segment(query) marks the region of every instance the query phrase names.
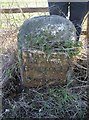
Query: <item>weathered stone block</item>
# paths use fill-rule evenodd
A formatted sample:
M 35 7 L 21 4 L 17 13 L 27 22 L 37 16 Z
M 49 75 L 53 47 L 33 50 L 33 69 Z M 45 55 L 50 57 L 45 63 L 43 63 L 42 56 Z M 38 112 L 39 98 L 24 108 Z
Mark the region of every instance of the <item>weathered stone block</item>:
M 24 85 L 28 87 L 37 87 L 48 84 L 47 85 L 56 83 L 63 84 L 65 83 L 67 78 L 66 78 L 71 62 L 71 60 L 69 56 L 69 53 L 68 46 L 70 50 L 74 48 L 71 48 L 75 41 L 76 37 L 76 31 L 74 25 L 68 20 L 64 18 L 59 16 L 54 15 L 52 16 L 44 16 L 32 18 L 25 21 L 21 27 L 18 36 L 18 40 L 19 58 L 20 65 L 21 69 L 21 73 L 23 82 Z

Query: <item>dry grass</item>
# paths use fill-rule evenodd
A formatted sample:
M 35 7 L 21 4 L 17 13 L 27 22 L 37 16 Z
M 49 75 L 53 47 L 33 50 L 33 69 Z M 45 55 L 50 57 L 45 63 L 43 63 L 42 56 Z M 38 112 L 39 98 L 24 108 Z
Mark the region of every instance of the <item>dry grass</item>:
M 87 101 L 87 97 L 86 93 L 87 83 L 86 62 L 86 54 L 83 52 L 82 56 L 77 58 L 77 61 L 75 65 L 74 63 L 74 72 L 72 78 L 70 78 L 68 84 L 62 87 L 60 86 L 48 86 L 50 87 L 45 86 L 42 88 L 37 89 L 31 88 L 33 89 L 28 89 L 22 86 L 21 79 L 19 67 L 17 56 L 17 49 L 16 45 L 17 41 L 16 36 L 18 31 L 17 30 L 11 31 L 13 30 L 7 31 L 5 31 L 1 32 L 2 42 L 3 47 L 2 51 L 3 63 L 3 78 L 2 95 L 3 93 L 2 102 L 2 115 L 0 115 L 4 118 L 27 118 L 25 117 L 32 118 L 63 118 L 64 120 L 69 119 L 78 119 L 83 120 L 86 116 Z M 68 118 L 65 117 L 67 116 Z
M 57 85 L 53 86 L 48 86 L 50 87 L 44 86 L 43 88 L 33 89 L 35 88 L 29 89 L 24 87 L 22 84 L 19 66 L 17 55 L 17 38 L 18 28 L 16 29 L 18 21 L 16 22 L 15 23 L 15 19 L 11 22 L 10 20 L 16 17 L 15 16 L 10 19 L 5 15 L 4 16 L 5 20 L 2 20 L 5 22 L 4 27 L 5 27 L 10 29 L 4 30 L 0 30 L 0 45 L 3 47 L 0 49 L 0 53 L 2 57 L 3 66 L 2 67 L 2 78 L 3 76 L 2 83 L 2 113 L 0 116 L 1 117 L 6 120 L 6 118 L 10 119 L 10 118 L 14 119 L 18 118 L 19 119 L 28 117 L 29 118 L 58 118 L 66 120 L 67 119 L 69 120 L 74 119 L 78 119 L 82 120 L 85 119 L 87 120 L 86 116 L 87 106 L 87 96 L 86 89 L 88 85 L 87 84 L 87 76 L 86 67 L 87 69 L 86 60 L 86 46 L 84 41 L 83 45 L 84 43 L 84 48 L 81 55 L 77 57 L 77 61 L 74 62 L 73 70 L 73 74 L 71 78 L 70 76 L 69 79 L 68 84 L 62 87 Z M 82 35 L 81 37 L 85 42 L 85 37 L 84 39 Z M 25 20 L 28 16 L 32 15 L 28 15 L 23 20 Z M 21 18 L 19 21 L 23 19 Z M 8 24 L 5 23 L 7 22 Z M 14 30 L 12 29 L 15 28 Z

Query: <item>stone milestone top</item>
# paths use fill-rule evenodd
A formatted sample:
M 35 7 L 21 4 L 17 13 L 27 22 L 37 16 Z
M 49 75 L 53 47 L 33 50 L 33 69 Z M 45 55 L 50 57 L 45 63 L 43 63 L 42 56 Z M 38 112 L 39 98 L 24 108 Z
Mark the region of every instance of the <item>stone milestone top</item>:
M 45 49 L 44 47 L 47 46 L 45 47 L 51 46 L 50 49 L 54 49 L 54 46 L 58 47 L 59 45 L 60 46 L 62 42 L 63 44 L 67 41 L 76 41 L 76 30 L 73 24 L 72 23 L 72 22 L 65 18 L 57 15 L 54 15 L 50 16 L 41 16 L 30 18 L 25 21 L 21 27 L 19 31 L 18 38 L 18 48 L 23 49 L 28 48 L 37 49 L 41 50 L 41 51 Z M 45 45 L 47 44 L 48 46 Z M 58 46 L 56 46 L 57 44 Z

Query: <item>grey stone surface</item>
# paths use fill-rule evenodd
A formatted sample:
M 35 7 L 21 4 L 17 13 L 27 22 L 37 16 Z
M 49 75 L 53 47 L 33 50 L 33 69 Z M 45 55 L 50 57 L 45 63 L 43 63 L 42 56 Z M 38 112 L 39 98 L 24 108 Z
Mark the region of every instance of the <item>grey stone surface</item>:
M 25 48 L 23 47 L 27 47 L 26 45 L 28 44 L 28 40 L 30 45 L 30 39 L 27 38 L 29 37 L 27 36 L 32 35 L 32 39 L 33 38 L 35 37 L 33 36 L 40 35 L 41 32 L 43 32 L 47 31 L 48 33 L 49 34 L 53 36 L 54 36 L 53 39 L 51 37 L 51 41 L 56 41 L 56 40 L 60 42 L 60 41 L 75 40 L 76 38 L 76 31 L 74 25 L 68 20 L 67 19 L 60 16 L 54 15 L 50 16 L 43 16 L 35 17 L 30 19 L 30 18 L 25 21 L 21 27 L 18 35 L 18 47 Z

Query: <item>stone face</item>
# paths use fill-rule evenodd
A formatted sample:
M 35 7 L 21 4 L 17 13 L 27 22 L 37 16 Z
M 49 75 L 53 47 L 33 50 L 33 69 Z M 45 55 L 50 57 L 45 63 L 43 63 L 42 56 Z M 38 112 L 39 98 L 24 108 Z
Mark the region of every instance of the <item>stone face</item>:
M 54 53 L 55 54 L 51 54 L 50 58 L 48 60 L 48 56 L 46 56 L 46 54 L 42 52 L 41 54 L 41 52 L 39 53 L 40 52 L 29 51 L 29 54 L 27 51 L 23 51 L 22 54 L 22 72 L 23 84 L 30 87 L 35 87 L 44 85 L 48 84 L 47 85 L 55 83 L 61 84 L 61 85 L 66 83 L 66 75 L 70 66 L 71 63 L 70 59 L 68 59 L 66 55 L 62 53 L 58 54 Z
M 51 16 L 44 16 L 36 17 L 26 20 L 21 27 L 18 36 L 18 49 L 20 54 L 19 59 L 20 64 L 21 68 L 21 72 L 23 83 L 25 86 L 32 87 L 38 87 L 44 85 L 54 84 L 56 83 L 63 84 L 66 82 L 66 78 L 68 70 L 69 69 L 71 60 L 69 59 L 68 54 L 65 53 L 64 50 L 71 43 L 75 41 L 76 39 L 76 31 L 74 25 L 68 20 L 62 17 L 55 15 Z M 69 44 L 66 43 L 69 42 Z

